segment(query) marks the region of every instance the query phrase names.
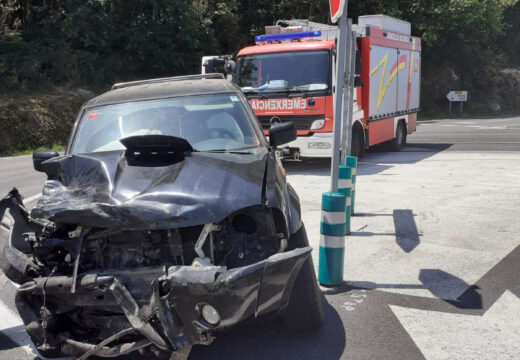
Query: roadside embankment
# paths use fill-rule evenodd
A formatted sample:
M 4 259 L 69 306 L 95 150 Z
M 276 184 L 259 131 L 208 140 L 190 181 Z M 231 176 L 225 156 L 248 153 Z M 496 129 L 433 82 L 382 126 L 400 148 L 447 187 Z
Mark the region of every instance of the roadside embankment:
M 468 90 L 468 100 L 464 105 L 464 113 L 462 117 L 475 116 L 494 116 L 520 114 L 520 68 L 498 68 L 490 67 L 470 79 L 463 71 L 457 71 L 447 65 L 437 67 L 423 73 L 421 95 L 421 109 L 420 118 L 434 119 L 445 115 L 448 108 L 448 102 L 446 95 L 453 90 Z
M 49 148 L 66 143 L 78 111 L 83 103 L 95 94 L 85 89 L 75 89 L 55 88 L 44 93 L 40 92 L 32 94 L 20 94 L 4 96 L 0 96 L 0 156 L 14 154 L 43 147 Z

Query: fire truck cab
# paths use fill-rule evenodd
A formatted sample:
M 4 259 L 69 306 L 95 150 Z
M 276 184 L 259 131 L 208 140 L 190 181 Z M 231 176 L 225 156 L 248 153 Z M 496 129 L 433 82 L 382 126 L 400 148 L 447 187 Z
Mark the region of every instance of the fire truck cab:
M 266 27 L 266 35 L 255 36 L 255 45 L 241 49 L 238 54 L 233 79 L 246 95 L 266 134 L 271 125 L 281 122 L 292 121 L 297 126 L 298 138 L 283 149 L 283 157 L 330 157 L 332 153 L 333 123 L 333 92 L 335 85 L 335 64 L 337 27 L 303 20 L 279 20 L 276 25 Z M 406 142 L 407 135 L 415 131 L 420 99 L 421 40 L 412 36 L 410 23 L 382 15 L 360 16 L 354 28 L 356 35 L 356 49 L 360 62 L 359 77 L 362 85 L 354 90 L 352 140 L 352 155 L 362 156 L 368 147 L 388 142 L 393 150 L 399 151 Z

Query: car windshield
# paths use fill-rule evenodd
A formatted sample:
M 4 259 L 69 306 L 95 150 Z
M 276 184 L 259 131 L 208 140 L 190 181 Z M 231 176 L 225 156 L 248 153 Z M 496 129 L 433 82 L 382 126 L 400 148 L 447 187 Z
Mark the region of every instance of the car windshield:
M 89 108 L 84 112 L 78 126 L 70 151 L 72 153 L 84 153 L 117 150 L 125 149 L 119 140 L 127 137 L 141 135 L 167 135 L 179 137 L 187 140 L 196 151 L 233 151 L 255 147 L 260 145 L 259 136 L 242 102 L 236 94 L 219 94 L 213 95 L 195 96 L 133 102 Z
M 243 56 L 238 59 L 238 67 L 236 83 L 246 91 L 250 89 L 262 91 L 285 90 L 304 91 L 321 90 L 325 90 L 329 88 L 329 52 L 325 50 L 319 51 L 305 51 L 263 54 Z

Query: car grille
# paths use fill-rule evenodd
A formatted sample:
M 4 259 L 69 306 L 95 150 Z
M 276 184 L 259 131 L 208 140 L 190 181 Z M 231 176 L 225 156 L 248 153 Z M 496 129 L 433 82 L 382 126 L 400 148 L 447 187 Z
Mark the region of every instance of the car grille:
M 316 120 L 322 119 L 325 117 L 322 115 L 295 115 L 297 116 L 289 115 L 278 116 L 274 115 L 268 116 L 257 116 L 261 124 L 262 128 L 266 130 L 270 128 L 271 124 L 271 118 L 275 117 L 279 118 L 281 122 L 285 122 L 292 121 L 295 123 L 297 130 L 310 130 L 312 123 Z

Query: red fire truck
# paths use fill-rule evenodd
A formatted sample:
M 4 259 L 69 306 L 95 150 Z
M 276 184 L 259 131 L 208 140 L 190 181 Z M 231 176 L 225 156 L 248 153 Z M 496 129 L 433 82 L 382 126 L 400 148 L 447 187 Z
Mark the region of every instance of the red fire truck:
M 255 37 L 256 45 L 247 47 L 239 51 L 233 81 L 242 88 L 266 133 L 270 126 L 278 122 L 293 121 L 298 129 L 298 138 L 284 149 L 284 157 L 330 157 L 332 153 L 333 109 L 333 89 L 335 85 L 335 45 L 336 27 L 303 20 L 279 20 L 275 26 L 266 27 L 266 35 Z M 382 15 L 359 16 L 358 24 L 354 26 L 361 84 L 354 93 L 352 140 L 352 154 L 362 156 L 368 147 L 386 142 L 397 152 L 406 142 L 407 135 L 415 131 L 420 99 L 421 39 L 411 36 L 410 23 Z

